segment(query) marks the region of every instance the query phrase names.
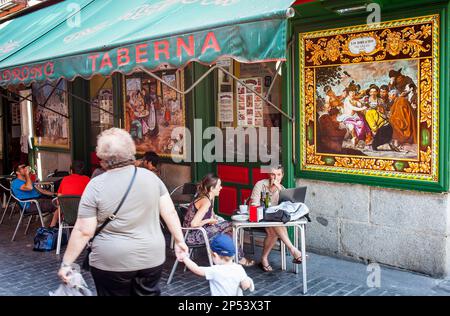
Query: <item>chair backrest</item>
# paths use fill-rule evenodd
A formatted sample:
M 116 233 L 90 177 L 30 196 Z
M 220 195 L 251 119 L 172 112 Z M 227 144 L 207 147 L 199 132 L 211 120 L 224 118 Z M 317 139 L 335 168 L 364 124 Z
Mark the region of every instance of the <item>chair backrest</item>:
M 305 202 L 306 193 L 307 187 L 298 187 L 298 188 L 282 190 L 280 193 L 279 199 L 279 203 L 281 203 L 285 201 L 288 201 L 296 203 L 300 202 L 303 203 Z
M 5 191 L 9 193 L 11 190 L 10 188 L 9 188 L 5 185 L 1 183 L 0 184 L 0 188 Z
M 197 185 L 194 183 L 186 183 L 183 185 L 182 194 L 184 194 L 195 195 L 197 192 Z
M 71 174 L 67 171 L 65 171 L 55 170 L 54 172 L 47 175 L 47 179 L 52 178 L 61 178 L 69 175 Z
M 65 195 L 63 196 L 59 196 L 58 199 L 61 213 L 64 219 L 64 222 L 69 225 L 72 226 L 74 225 L 77 219 L 78 215 L 78 209 L 81 198 L 81 196 L 73 195 Z
M 188 207 L 184 205 L 180 205 L 176 208 L 177 210 L 177 212 L 181 225 L 183 225 L 184 220 L 188 210 Z

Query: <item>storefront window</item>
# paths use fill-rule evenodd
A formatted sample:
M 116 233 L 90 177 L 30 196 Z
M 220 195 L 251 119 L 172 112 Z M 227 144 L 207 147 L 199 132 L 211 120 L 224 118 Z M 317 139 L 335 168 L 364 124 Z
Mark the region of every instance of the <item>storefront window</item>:
M 160 81 L 144 73 L 138 73 L 126 77 L 124 81 L 125 99 L 124 105 L 125 121 L 125 129 L 129 131 L 136 143 L 138 153 L 144 153 L 148 151 L 153 151 L 162 157 L 173 157 L 182 158 L 185 154 L 183 135 L 172 136 L 173 129 L 180 127 L 185 127 L 186 123 L 185 114 L 185 102 L 184 97 L 168 86 Z M 154 73 L 167 84 L 180 90 L 184 90 L 184 78 L 182 70 L 173 70 L 169 71 L 159 72 Z
M 225 129 L 229 127 L 241 127 L 248 131 L 250 127 L 256 132 L 257 140 L 252 140 L 250 136 L 246 136 L 245 143 L 245 158 L 249 159 L 249 152 L 258 148 L 260 144 L 268 148 L 275 148 L 271 145 L 272 133 L 274 127 L 279 129 L 279 137 L 275 137 L 280 145 L 281 141 L 281 114 L 274 108 L 257 95 L 254 91 L 263 96 L 266 96 L 275 77 L 276 71 L 276 62 L 249 64 L 238 63 L 230 59 L 219 61 L 219 65 L 231 72 L 243 82 L 243 84 L 234 80 L 228 75 L 219 70 L 218 74 L 217 123 L 221 128 Z M 279 76 L 274 83 L 269 95 L 268 100 L 281 109 L 282 93 L 281 79 Z M 226 143 L 236 141 L 227 137 L 227 133 L 224 133 Z M 240 156 L 239 148 L 235 147 L 234 153 Z M 260 136 L 263 134 L 267 135 L 264 140 Z M 264 127 L 268 129 L 260 129 Z
M 114 118 L 113 95 L 113 86 L 112 79 L 99 76 L 94 76 L 90 82 L 90 93 L 92 105 L 91 108 L 91 144 L 96 144 L 97 136 L 105 130 L 114 127 Z

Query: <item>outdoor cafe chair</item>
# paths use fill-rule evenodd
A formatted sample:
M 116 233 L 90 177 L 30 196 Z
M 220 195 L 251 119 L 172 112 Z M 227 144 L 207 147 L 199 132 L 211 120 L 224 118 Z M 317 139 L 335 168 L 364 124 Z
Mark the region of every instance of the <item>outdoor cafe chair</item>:
M 197 185 L 194 183 L 185 183 L 185 184 L 175 187 L 170 193 L 171 198 L 173 198 L 174 194 L 181 190 L 181 191 L 180 195 L 189 196 L 188 199 L 190 203 L 193 199 L 197 191 Z M 181 201 L 174 201 L 174 205 L 177 210 L 180 206 L 184 206 L 188 207 L 189 203 L 182 203 L 187 201 L 185 201 L 179 202 Z M 173 249 L 173 237 L 171 237 L 170 246 L 171 249 Z M 164 231 L 166 229 L 161 220 L 161 225 Z M 181 223 L 182 225 L 182 220 Z
M 193 198 L 197 192 L 197 185 L 194 183 L 185 183 L 181 185 L 180 185 L 175 188 L 170 192 L 170 196 L 173 197 L 175 194 L 176 193 L 182 189 L 180 195 L 188 195 L 189 197 L 189 201 L 192 201 Z M 185 204 L 183 203 L 174 203 L 177 204 Z
M 2 216 L 0 220 L 0 224 L 2 224 L 5 216 L 9 207 L 11 199 L 11 189 L 6 187 L 2 184 L 0 182 L 0 187 L 3 191 L 3 195 L 2 206 L 4 208 Z M 12 214 L 12 210 L 10 216 L 11 219 Z
M 69 229 L 74 227 L 78 216 L 78 209 L 81 198 L 81 196 L 77 195 L 62 195 L 64 196 L 59 196 L 53 200 L 54 204 L 58 201 L 59 208 L 59 212 L 58 220 L 59 224 L 58 233 L 57 246 L 56 251 L 56 255 L 59 255 L 61 246 L 63 229 L 67 229 L 69 237 Z
M 13 235 L 11 241 L 14 241 L 16 235 L 21 223 L 22 223 L 23 218 L 28 217 L 29 217 L 29 219 L 25 232 L 25 236 L 27 233 L 33 216 L 38 216 L 41 222 L 42 227 L 44 227 L 43 214 L 40 207 L 39 203 L 36 199 L 24 200 L 17 198 L 11 190 L 11 196 L 15 201 L 16 202 L 14 207 L 19 204 L 20 212 L 20 217 Z M 28 207 L 32 204 L 36 204 L 36 210 L 27 212 Z M 23 208 L 21 203 L 22 203 L 24 204 Z M 52 213 L 50 212 L 44 212 L 47 213 Z
M 184 238 L 187 245 L 189 249 L 189 256 L 193 258 L 194 250 L 201 248 L 206 248 L 206 250 L 210 266 L 214 265 L 213 264 L 212 257 L 212 253 L 210 248 L 209 239 L 205 229 L 201 227 L 197 228 L 191 228 L 193 227 L 188 228 L 182 227 L 184 234 Z M 193 231 L 200 231 L 204 239 L 204 243 L 200 244 L 191 244 L 186 241 L 188 234 Z M 172 281 L 178 265 L 178 261 L 176 258 L 175 261 L 167 281 L 168 286 Z M 180 220 L 183 221 L 187 211 L 187 207 L 181 205 L 177 210 Z M 183 270 L 186 271 L 186 266 Z

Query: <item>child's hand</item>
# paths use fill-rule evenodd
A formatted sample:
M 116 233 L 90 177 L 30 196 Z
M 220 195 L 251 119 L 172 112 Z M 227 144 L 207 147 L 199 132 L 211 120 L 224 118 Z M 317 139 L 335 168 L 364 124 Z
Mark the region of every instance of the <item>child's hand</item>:
M 189 249 L 185 243 L 183 242 L 179 242 L 181 243 L 175 243 L 175 254 L 177 258 L 178 261 L 182 262 L 185 256 L 189 254 Z
M 240 286 L 242 290 L 250 290 L 248 291 L 253 292 L 255 289 L 254 283 L 252 279 L 250 277 L 246 277 L 245 279 L 240 282 Z

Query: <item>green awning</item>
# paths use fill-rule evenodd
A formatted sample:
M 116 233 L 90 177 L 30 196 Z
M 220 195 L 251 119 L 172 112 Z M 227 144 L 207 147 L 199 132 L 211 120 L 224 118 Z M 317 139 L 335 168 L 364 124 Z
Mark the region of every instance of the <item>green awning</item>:
M 59 23 L 53 29 L 38 37 L 23 48 L 15 51 L 0 61 L 0 86 L 7 86 L 63 78 L 71 80 L 79 76 L 87 79 L 96 74 L 106 76 L 116 72 L 127 74 L 144 69 L 151 71 L 161 69 L 182 67 L 193 60 L 210 65 L 223 56 L 231 57 L 241 62 L 259 62 L 286 59 L 286 43 L 287 19 L 292 12 L 290 6 L 294 0 L 272 0 L 268 1 L 252 0 L 130 0 L 126 1 L 108 0 L 72 1 L 62 1 L 59 5 L 67 5 L 74 2 L 80 3 L 80 15 L 67 18 L 67 23 Z M 54 5 L 36 12 L 43 16 L 56 9 Z M 19 19 L 26 21 L 31 17 L 27 15 Z M 74 26 L 78 18 L 80 24 Z M 4 28 L 9 28 L 13 21 Z M 0 39 L 6 37 L 1 34 Z
M 31 43 L 53 29 L 58 25 L 64 22 L 79 12 L 84 7 L 94 0 L 84 0 L 76 2 L 78 7 L 67 11 L 67 3 L 58 3 L 43 10 L 36 11 L 29 14 L 0 24 L 0 62 L 3 61 L 17 52 L 25 48 Z

